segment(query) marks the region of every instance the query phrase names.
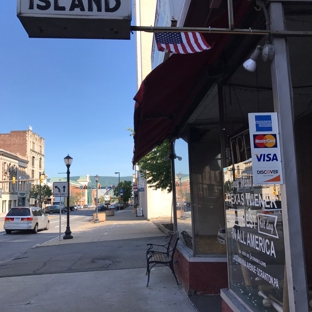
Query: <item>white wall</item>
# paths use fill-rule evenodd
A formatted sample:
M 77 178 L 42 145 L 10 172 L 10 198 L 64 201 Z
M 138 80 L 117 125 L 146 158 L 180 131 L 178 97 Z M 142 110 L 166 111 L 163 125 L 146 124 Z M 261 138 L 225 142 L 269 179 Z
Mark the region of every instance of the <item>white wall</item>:
M 141 180 L 145 191 L 139 192 L 139 205 L 143 210 L 144 216 L 150 219 L 157 218 L 170 217 L 171 213 L 171 194 L 169 194 L 165 191 L 153 190 L 147 186 L 145 180 Z M 152 71 L 151 58 L 151 53 L 153 37 L 153 33 L 141 32 L 136 32 L 137 65 L 137 87 L 139 88 L 144 78 Z M 154 22 L 156 10 L 156 0 L 135 0 L 135 12 L 136 26 L 143 26 L 154 25 Z
M 149 219 L 160 218 L 164 218 L 171 217 L 171 213 L 172 209 L 171 210 L 172 202 L 172 193 L 169 193 L 169 194 L 165 191 L 157 190 L 153 190 L 149 187 L 147 190 L 148 205 L 147 218 Z

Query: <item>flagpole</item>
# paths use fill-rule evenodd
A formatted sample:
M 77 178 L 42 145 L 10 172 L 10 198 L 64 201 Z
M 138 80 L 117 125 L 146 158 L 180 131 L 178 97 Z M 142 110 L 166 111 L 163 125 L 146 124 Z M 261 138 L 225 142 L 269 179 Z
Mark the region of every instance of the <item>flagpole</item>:
M 132 31 L 142 31 L 155 33 L 158 32 L 195 32 L 204 33 L 229 34 L 256 35 L 260 35 L 262 36 L 270 34 L 276 36 L 286 37 L 284 36 L 292 37 L 301 37 L 312 36 L 312 31 L 289 31 L 267 30 L 263 30 L 248 28 L 250 29 L 240 29 L 220 28 L 204 27 L 206 28 L 200 27 L 168 27 L 138 26 L 131 26 L 130 29 Z

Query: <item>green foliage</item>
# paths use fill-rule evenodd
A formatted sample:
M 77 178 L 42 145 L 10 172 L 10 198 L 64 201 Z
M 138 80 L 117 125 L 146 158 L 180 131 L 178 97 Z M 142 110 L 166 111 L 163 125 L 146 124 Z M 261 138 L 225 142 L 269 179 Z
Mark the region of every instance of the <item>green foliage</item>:
M 233 185 L 231 181 L 225 181 L 224 186 L 224 192 L 227 193 L 232 193 L 233 191 Z
M 34 198 L 40 202 L 42 202 L 41 203 L 45 201 L 52 195 L 52 191 L 48 185 L 33 185 L 33 186 L 30 192 L 30 198 Z
M 171 161 L 166 161 L 163 159 L 170 154 L 170 144 L 166 139 L 161 145 L 156 147 L 139 161 L 138 164 L 140 167 L 140 171 L 141 175 L 145 178 L 150 188 L 156 189 L 167 190 L 168 194 L 172 191 L 171 170 Z
M 123 202 L 127 203 L 131 197 L 132 193 L 132 182 L 130 181 L 121 181 L 114 190 L 114 195 L 117 197 L 119 197 L 119 190 L 122 189 L 123 189 L 123 193 L 122 198 Z

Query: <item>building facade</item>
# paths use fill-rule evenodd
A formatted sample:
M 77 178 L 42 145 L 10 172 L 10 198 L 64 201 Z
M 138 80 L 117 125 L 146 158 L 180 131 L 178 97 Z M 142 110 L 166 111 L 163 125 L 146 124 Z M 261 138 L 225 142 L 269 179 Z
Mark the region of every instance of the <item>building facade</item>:
M 0 134 L 0 148 L 4 154 L 13 159 L 15 159 L 15 163 L 3 160 L 1 164 L 2 176 L 2 181 L 10 180 L 11 187 L 2 185 L 8 190 L 14 188 L 17 197 L 13 199 L 9 199 L 5 203 L 3 201 L 2 212 L 6 212 L 14 205 L 30 205 L 29 193 L 33 184 L 38 184 L 40 176 L 44 174 L 44 139 L 37 134 L 32 132 L 32 128 L 30 126 L 29 129 L 24 131 L 10 131 L 10 133 L 4 133 Z M 12 179 L 15 179 L 16 183 L 12 186 Z
M 188 146 L 191 211 L 187 220 L 179 218 L 176 222 L 181 238 L 177 254 L 176 270 L 185 290 L 189 293 L 221 294 L 223 301 L 223 311 L 308 311 L 312 296 L 312 260 L 310 244 L 312 233 L 309 223 L 309 179 L 312 169 L 309 159 L 312 147 L 309 135 L 311 129 L 312 109 L 310 103 L 312 99 L 311 64 L 309 56 L 312 50 L 312 38 L 310 30 L 312 1 L 207 1 L 195 0 L 181 1 L 178 8 L 176 0 L 158 1 L 155 26 L 172 27 L 170 19 L 174 17 L 179 32 L 196 28 L 202 32 L 211 49 L 200 53 L 167 56 L 151 47 L 152 54 L 157 55 L 154 70 L 144 79 L 136 96 L 134 127 L 134 164 L 155 146 L 167 138 Z
M 151 219 L 166 217 L 170 217 L 171 215 L 172 196 L 165 191 L 151 189 L 139 172 L 139 166 L 135 166 L 135 178 L 139 186 L 134 191 L 134 196 L 137 200 L 136 204 L 143 209 L 143 213 L 146 218 Z M 152 68 L 151 59 L 151 53 L 150 53 L 153 40 L 153 33 L 138 32 L 136 33 L 137 69 L 137 86 L 139 87 L 142 81 L 150 72 Z M 156 6 L 157 0 L 151 0 L 147 1 L 141 0 L 135 0 L 135 17 L 137 26 L 149 24 L 155 18 Z
M 1 182 L 0 189 L 1 187 L 0 208 L 2 213 L 6 213 L 13 207 L 18 205 L 25 206 L 28 201 L 30 188 L 30 184 L 27 180 L 27 174 L 26 172 L 28 163 L 27 159 L 10 152 L 0 149 L 0 172 Z
M 44 139 L 37 134 L 33 132 L 30 126 L 29 129 L 24 131 L 11 131 L 8 133 L 0 134 L 0 147 L 12 153 L 25 157 L 28 161 L 28 166 L 26 172 L 29 179 L 39 179 L 40 174 L 44 173 Z

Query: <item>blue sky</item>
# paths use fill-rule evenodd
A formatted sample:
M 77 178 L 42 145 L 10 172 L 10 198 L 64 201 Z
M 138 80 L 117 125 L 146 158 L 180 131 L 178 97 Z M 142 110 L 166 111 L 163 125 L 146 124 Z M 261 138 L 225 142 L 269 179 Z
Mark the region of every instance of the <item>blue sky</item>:
M 27 130 L 30 125 L 33 131 L 45 139 L 45 172 L 50 177 L 62 176 L 61 172 L 66 172 L 63 158 L 69 154 L 72 158 L 71 175 L 85 175 L 116 176 L 114 171 L 119 171 L 122 177 L 132 175 L 133 140 L 127 128 L 133 128 L 133 98 L 137 91 L 136 78 L 135 34 L 131 34 L 131 40 L 30 39 L 16 15 L 17 0 L 2 1 L 0 3 L 0 98 L 1 116 L 0 133 L 8 133 L 13 130 Z

